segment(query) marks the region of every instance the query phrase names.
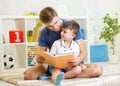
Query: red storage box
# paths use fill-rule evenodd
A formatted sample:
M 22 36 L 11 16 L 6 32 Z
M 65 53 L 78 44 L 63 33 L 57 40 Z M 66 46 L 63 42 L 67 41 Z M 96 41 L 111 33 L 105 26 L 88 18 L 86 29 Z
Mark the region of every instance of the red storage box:
M 9 31 L 9 37 L 10 43 L 18 43 L 23 42 L 23 31 L 21 30 L 13 30 Z

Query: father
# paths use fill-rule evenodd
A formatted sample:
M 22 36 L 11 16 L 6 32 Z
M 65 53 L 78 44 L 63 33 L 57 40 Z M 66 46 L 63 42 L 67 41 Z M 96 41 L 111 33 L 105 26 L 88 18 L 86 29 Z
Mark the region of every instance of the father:
M 43 50 L 47 50 L 47 48 L 50 49 L 54 41 L 60 39 L 60 28 L 63 24 L 64 23 L 68 21 L 60 18 L 59 19 L 57 12 L 51 7 L 47 7 L 42 10 L 41 11 L 39 16 L 41 21 L 47 26 L 43 29 L 42 30 L 40 34 L 39 43 L 39 47 L 43 49 Z M 47 71 L 47 67 L 48 65 L 42 63 L 43 61 L 42 57 L 38 56 L 37 55 L 37 59 L 36 59 L 38 64 L 37 64 L 33 67 L 29 69 L 25 72 L 24 79 L 27 80 L 37 80 L 41 74 L 45 73 Z M 87 68 L 83 71 L 76 77 L 80 78 L 97 77 L 101 75 L 103 71 L 102 67 L 100 66 L 102 65 L 96 64 L 84 64 Z M 73 59 L 67 62 L 72 66 L 80 65 L 78 64 L 82 62 L 83 62 L 86 56 L 86 52 L 84 46 L 84 42 L 82 38 L 82 33 L 81 35 L 80 31 L 74 39 L 79 46 L 80 48 L 80 53 L 79 58 Z M 66 73 L 65 74 L 66 77 L 70 75 Z

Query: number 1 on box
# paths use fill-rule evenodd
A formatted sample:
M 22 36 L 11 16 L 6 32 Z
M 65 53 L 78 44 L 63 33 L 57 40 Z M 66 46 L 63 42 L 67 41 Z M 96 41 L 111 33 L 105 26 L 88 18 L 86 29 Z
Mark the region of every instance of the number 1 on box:
M 16 40 L 16 42 L 20 42 L 19 32 L 15 32 L 16 38 L 15 42 Z

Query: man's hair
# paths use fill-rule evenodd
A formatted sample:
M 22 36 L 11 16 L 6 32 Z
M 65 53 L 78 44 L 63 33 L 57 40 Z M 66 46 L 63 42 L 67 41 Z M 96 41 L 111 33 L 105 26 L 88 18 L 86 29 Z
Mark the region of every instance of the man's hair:
M 40 20 L 44 23 L 50 23 L 56 15 L 57 16 L 58 16 L 56 11 L 51 7 L 47 7 L 42 10 L 41 11 L 39 15 Z
M 73 20 L 71 20 L 63 24 L 62 28 L 66 28 L 71 30 L 75 33 L 73 34 L 77 34 L 78 33 L 80 28 L 79 24 L 75 21 Z

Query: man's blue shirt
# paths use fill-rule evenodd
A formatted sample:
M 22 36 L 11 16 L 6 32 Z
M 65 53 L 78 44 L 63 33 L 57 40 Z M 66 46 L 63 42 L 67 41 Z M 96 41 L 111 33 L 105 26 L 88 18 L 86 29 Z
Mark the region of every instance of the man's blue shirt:
M 51 30 L 47 27 L 46 27 L 43 29 L 42 30 L 40 34 L 39 41 L 39 46 L 46 47 L 50 49 L 51 49 L 51 45 L 52 47 L 53 42 L 61 38 L 60 33 L 61 32 L 56 32 L 52 30 Z M 79 32 L 74 39 L 74 40 L 78 40 L 82 38 L 83 38 L 83 36 L 81 32 L 79 30 Z M 63 23 L 67 22 L 67 21 L 62 19 Z

